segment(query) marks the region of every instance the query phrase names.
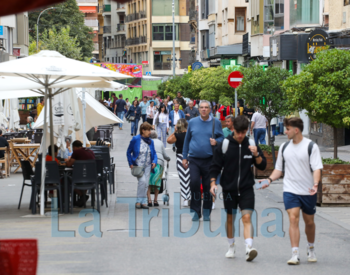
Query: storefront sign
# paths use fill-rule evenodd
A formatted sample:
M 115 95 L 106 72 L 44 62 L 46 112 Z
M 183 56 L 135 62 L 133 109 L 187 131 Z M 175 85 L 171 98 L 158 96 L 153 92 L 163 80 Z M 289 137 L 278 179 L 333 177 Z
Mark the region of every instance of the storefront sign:
M 154 55 L 159 55 L 162 54 L 158 51 L 157 53 L 155 50 Z
M 321 51 L 327 48 L 327 46 L 329 43 L 329 38 L 328 33 L 321 29 L 317 29 L 315 30 L 309 34 L 307 41 L 307 60 L 310 61 L 314 60 L 316 58 L 316 54 Z
M 171 55 L 171 51 L 161 51 L 161 55 Z
M 19 57 L 21 53 L 21 48 L 13 48 L 13 56 L 15 56 Z
M 109 63 L 95 63 L 94 65 L 107 69 L 111 70 L 112 71 L 117 72 L 133 77 L 141 78 L 142 76 L 142 65 L 132 64 L 127 64 Z

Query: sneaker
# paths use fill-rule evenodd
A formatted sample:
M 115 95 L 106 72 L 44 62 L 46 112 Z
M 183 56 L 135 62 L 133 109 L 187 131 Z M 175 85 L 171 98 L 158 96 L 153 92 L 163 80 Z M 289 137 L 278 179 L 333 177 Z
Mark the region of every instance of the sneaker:
M 295 250 L 292 255 L 292 258 L 287 262 L 289 266 L 290 265 L 298 265 L 300 262 L 299 256 L 297 252 Z
M 212 205 L 212 210 L 216 209 L 215 208 L 215 202 L 213 202 Z
M 186 207 L 188 207 L 188 200 L 184 200 L 183 202 L 183 206 Z
M 231 245 L 229 245 L 229 248 L 226 254 L 225 255 L 226 258 L 234 258 L 235 254 L 235 245 L 234 243 Z
M 258 254 L 257 250 L 248 245 L 246 245 L 246 261 L 252 261 Z
M 317 262 L 317 260 L 316 255 L 314 250 L 315 250 L 313 246 L 309 247 L 308 245 L 307 250 L 308 263 L 309 262 Z

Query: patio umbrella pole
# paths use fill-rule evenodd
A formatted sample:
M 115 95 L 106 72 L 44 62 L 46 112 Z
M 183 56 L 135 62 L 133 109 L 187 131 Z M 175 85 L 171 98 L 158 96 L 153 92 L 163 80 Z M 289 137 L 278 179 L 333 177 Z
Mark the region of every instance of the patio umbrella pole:
M 53 122 L 53 118 L 52 99 L 52 88 L 50 88 L 48 89 L 49 93 L 49 97 L 50 111 L 49 117 L 50 121 L 50 147 L 52 159 L 53 162 L 55 159 L 54 143 L 54 139 L 53 126 L 54 128 Z M 53 198 L 52 203 L 54 203 L 53 207 L 56 209 L 58 208 L 57 201 L 57 190 L 54 190 L 53 193 Z
M 85 93 L 85 88 L 83 88 L 82 91 L 82 99 L 83 115 L 83 147 L 86 147 L 86 119 L 85 114 L 86 110 Z
M 46 169 L 46 153 L 45 155 L 46 149 L 46 141 L 47 121 L 47 107 L 45 107 L 44 110 L 44 124 L 42 142 L 42 160 L 41 175 L 41 179 L 40 200 L 40 215 L 44 216 L 45 215 L 44 202 L 45 185 Z M 46 76 L 45 79 L 45 90 L 44 101 L 47 105 L 48 84 L 48 76 Z

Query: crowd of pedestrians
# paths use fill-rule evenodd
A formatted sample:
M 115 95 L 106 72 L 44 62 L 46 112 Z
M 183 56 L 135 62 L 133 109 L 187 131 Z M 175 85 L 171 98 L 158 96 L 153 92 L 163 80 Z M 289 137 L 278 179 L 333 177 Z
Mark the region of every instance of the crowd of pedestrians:
M 244 229 L 245 254 L 247 262 L 257 258 L 258 252 L 253 245 L 253 229 L 251 219 L 255 206 L 255 184 L 257 189 L 264 189 L 284 174 L 284 204 L 290 220 L 290 235 L 292 247 L 292 257 L 287 263 L 291 265 L 299 264 L 299 216 L 302 211 L 308 243 L 307 254 L 308 262 L 316 262 L 315 245 L 315 229 L 314 216 L 316 208 L 317 189 L 323 167 L 318 146 L 302 136 L 303 121 L 296 117 L 288 118 L 278 117 L 270 123 L 274 135 L 282 134 L 285 126 L 289 141 L 282 145 L 279 151 L 275 171 L 259 187 L 255 181 L 252 166 L 264 171 L 268 162 L 258 144 L 265 144 L 266 128 L 270 124 L 259 109 L 238 103 L 237 107 L 213 103 L 205 100 L 187 100 L 179 92 L 173 100 L 168 97 L 162 101 L 158 96 L 144 97 L 140 104 L 135 99 L 125 115 L 132 124 L 132 139 L 127 150 L 127 157 L 132 173 L 138 180 L 136 208 L 159 207 L 158 195 L 162 187 L 162 177 L 167 161 L 171 160 L 166 151 L 167 143 L 173 146 L 176 157 L 176 165 L 178 173 L 183 207 L 189 207 L 192 214 L 192 221 L 210 221 L 211 212 L 215 207 L 218 185 L 222 188 L 224 206 L 227 216 L 226 229 L 228 245 L 227 258 L 234 258 L 236 252 L 234 223 L 237 213 L 241 212 Z M 141 116 L 143 121 L 140 127 L 140 134 L 136 136 L 137 124 Z M 120 114 L 118 106 L 126 106 L 120 100 L 115 106 L 116 114 Z M 154 200 L 150 198 L 154 193 Z M 134 121 L 131 116 L 137 117 Z

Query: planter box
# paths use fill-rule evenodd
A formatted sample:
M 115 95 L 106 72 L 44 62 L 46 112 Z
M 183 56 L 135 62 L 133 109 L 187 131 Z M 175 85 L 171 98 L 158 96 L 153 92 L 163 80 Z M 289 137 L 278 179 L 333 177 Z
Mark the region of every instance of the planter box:
M 27 124 L 27 118 L 30 114 L 30 112 L 24 111 L 18 111 L 19 113 L 20 120 L 20 124 L 23 125 Z
M 264 178 L 269 177 L 274 169 L 272 154 L 271 153 L 269 154 L 265 151 L 263 151 L 263 153 L 266 159 L 267 163 L 266 169 L 264 171 L 258 170 L 254 165 L 254 174 L 255 178 Z M 275 154 L 276 160 L 277 162 L 278 151 L 275 151 Z
M 327 163 L 322 171 L 321 182 L 318 189 L 317 200 L 318 205 L 323 206 L 332 205 L 336 206 L 343 205 L 350 206 L 350 164 L 335 164 L 331 165 Z

